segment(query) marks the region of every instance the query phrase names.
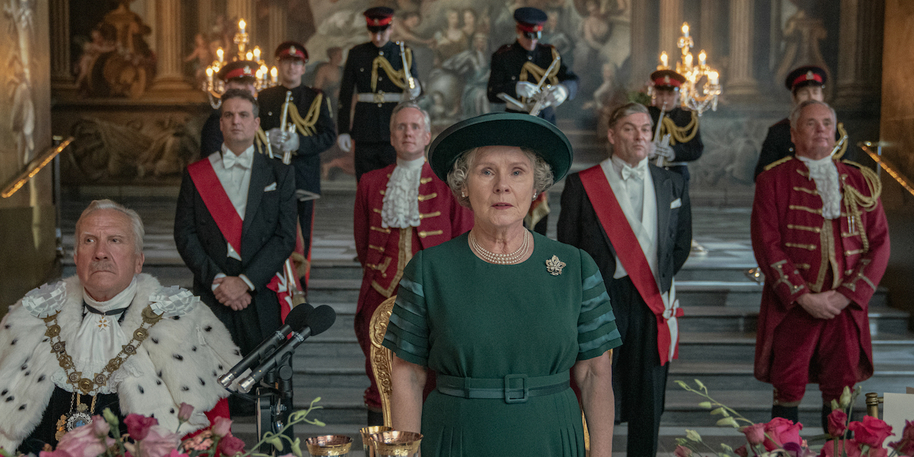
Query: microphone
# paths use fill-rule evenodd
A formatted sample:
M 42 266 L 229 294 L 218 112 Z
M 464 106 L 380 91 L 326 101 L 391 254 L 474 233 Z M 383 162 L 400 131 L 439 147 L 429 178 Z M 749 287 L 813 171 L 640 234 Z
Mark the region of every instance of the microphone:
M 293 308 L 287 316 L 284 325 L 278 329 L 275 333 L 266 339 L 225 374 L 220 377 L 218 381 L 223 387 L 228 388 L 231 386 L 233 380 L 239 376 L 246 370 L 254 365 L 262 358 L 284 341 L 288 335 L 294 331 L 300 331 L 307 326 L 308 316 L 314 307 L 306 302 L 304 302 Z
M 291 338 L 284 344 L 268 356 L 265 359 L 251 374 L 240 382 L 240 387 L 243 392 L 249 392 L 253 386 L 257 383 L 271 370 L 281 363 L 284 359 L 292 354 L 296 348 L 310 336 L 318 335 L 331 327 L 335 321 L 336 313 L 330 306 L 323 305 L 316 308 L 308 314 L 305 328 L 299 332 L 293 332 Z

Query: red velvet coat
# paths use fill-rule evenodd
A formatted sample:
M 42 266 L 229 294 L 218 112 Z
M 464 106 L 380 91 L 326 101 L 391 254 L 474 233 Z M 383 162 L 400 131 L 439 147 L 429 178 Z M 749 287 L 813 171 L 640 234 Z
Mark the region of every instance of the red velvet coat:
M 392 229 L 382 227 L 381 209 L 388 182 L 396 164 L 364 174 L 359 182 L 354 211 L 354 234 L 358 258 L 364 269 L 363 288 L 370 286 L 387 298 L 393 294 L 406 264 L 415 252 L 448 241 L 472 228 L 473 216 L 471 211 L 461 206 L 453 196 L 448 185 L 435 176 L 427 162 L 423 164 L 419 188 L 419 211 L 421 219 L 420 226 L 414 228 L 414 238 L 418 238 L 418 243 L 412 243 L 410 255 L 404 256 L 385 248 Z
M 800 160 L 792 157 L 758 176 L 751 220 L 751 236 L 754 253 L 765 280 L 758 325 L 755 364 L 755 377 L 769 383 L 773 375 L 770 371 L 774 330 L 803 294 L 835 290 L 850 299 L 851 303 L 842 311 L 850 314 L 857 327 L 857 335 L 846 335 L 850 339 L 858 339 L 863 355 L 856 374 L 858 382 L 869 378 L 873 372 L 873 360 L 867 310 L 869 302 L 886 268 L 890 251 L 887 222 L 881 203 L 877 198 L 869 209 L 856 205 L 860 214 L 859 222 L 849 222 L 847 203 L 850 188 L 856 189 L 864 198 L 872 197 L 868 181 L 878 180 L 873 173 L 869 178 L 858 167 L 836 161 L 842 195 L 841 216 L 835 221 L 826 220 L 822 214 L 823 202 L 805 164 Z M 810 371 L 810 382 L 818 382 L 818 373 Z

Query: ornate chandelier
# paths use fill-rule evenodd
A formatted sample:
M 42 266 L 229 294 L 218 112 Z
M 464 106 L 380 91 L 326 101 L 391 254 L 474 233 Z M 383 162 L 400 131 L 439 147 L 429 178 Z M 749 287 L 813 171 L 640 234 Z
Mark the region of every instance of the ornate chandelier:
M 258 91 L 277 85 L 277 70 L 275 66 L 268 68 L 262 57 L 262 53 L 259 47 L 255 46 L 252 50 L 246 50 L 250 42 L 249 35 L 246 31 L 246 22 L 242 18 L 238 24 L 239 30 L 234 36 L 233 40 L 239 52 L 227 62 L 224 48 L 219 47 L 216 52 L 216 59 L 206 69 L 206 79 L 203 83 L 203 91 L 207 93 L 211 105 L 216 109 L 221 105 L 221 96 L 225 90 L 224 83 L 218 76 L 219 71 L 229 62 L 242 60 L 254 62 L 258 65 L 255 75 L 255 86 Z
M 716 111 L 719 95 L 723 92 L 719 82 L 719 72 L 707 64 L 707 54 L 703 49 L 699 52 L 697 66 L 690 49 L 694 47 L 694 42 L 689 33 L 689 26 L 686 22 L 682 24 L 682 36 L 678 39 L 677 47 L 681 49 L 681 60 L 676 63 L 675 71 L 685 77 L 686 81 L 680 88 L 680 103 L 683 108 L 696 111 L 699 116 L 709 108 Z M 660 64 L 656 69 L 661 70 L 670 69 L 668 62 L 668 55 L 663 51 L 660 55 Z

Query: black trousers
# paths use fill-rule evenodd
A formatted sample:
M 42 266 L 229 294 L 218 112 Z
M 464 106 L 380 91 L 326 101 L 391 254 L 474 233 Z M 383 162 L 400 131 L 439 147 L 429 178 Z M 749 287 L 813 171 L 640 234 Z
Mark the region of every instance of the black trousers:
M 383 168 L 396 162 L 396 151 L 389 141 L 383 142 L 376 142 L 354 141 L 354 162 L 357 182 L 363 174 L 373 170 Z
M 311 255 L 312 236 L 314 216 L 314 200 L 297 201 L 298 211 L 298 215 L 303 238 L 304 255 L 306 260 L 310 263 Z M 302 284 L 303 292 L 307 292 L 307 279 L 310 275 L 306 275 L 301 278 Z
M 657 455 L 660 420 L 664 410 L 665 394 L 669 363 L 661 367 L 657 347 L 657 330 L 656 317 L 641 297 L 630 278 L 626 276 L 612 281 L 608 291 L 618 327 L 622 338 L 622 345 L 613 352 L 613 389 L 615 397 L 616 417 L 619 422 L 628 422 L 627 455 L 636 457 Z

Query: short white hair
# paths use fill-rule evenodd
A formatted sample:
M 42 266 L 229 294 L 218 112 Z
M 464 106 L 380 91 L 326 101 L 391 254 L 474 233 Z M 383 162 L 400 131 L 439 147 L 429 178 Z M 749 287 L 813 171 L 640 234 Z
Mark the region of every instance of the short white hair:
M 790 126 L 793 131 L 797 128 L 797 124 L 805 108 L 812 105 L 822 105 L 828 108 L 831 112 L 833 121 L 837 122 L 837 118 L 835 110 L 831 106 L 824 102 L 810 99 L 811 100 L 806 100 L 794 107 L 789 116 Z
M 134 240 L 135 250 L 137 254 L 142 253 L 143 249 L 143 240 L 145 232 L 142 220 L 136 211 L 127 208 L 120 204 L 108 199 L 94 200 L 89 205 L 82 213 L 76 223 L 75 228 L 75 237 L 77 241 L 74 246 L 77 252 L 80 244 L 78 241 L 80 231 L 79 229 L 82 221 L 92 213 L 99 210 L 114 210 L 122 213 L 130 219 L 131 223 L 131 229 Z

